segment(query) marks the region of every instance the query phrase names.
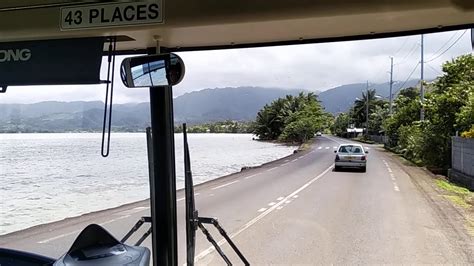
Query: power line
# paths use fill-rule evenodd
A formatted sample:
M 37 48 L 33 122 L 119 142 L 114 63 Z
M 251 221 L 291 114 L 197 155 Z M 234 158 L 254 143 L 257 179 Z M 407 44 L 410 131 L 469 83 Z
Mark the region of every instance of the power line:
M 429 60 L 425 61 L 425 63 L 431 62 L 432 61 L 440 57 L 449 50 L 464 36 L 467 31 L 467 28 L 463 33 L 463 34 L 458 37 L 453 44 L 452 44 L 445 50 L 437 56 L 434 57 Z
M 437 51 L 433 53 L 435 55 L 439 52 L 450 42 L 451 42 L 451 41 L 458 33 L 458 31 L 456 31 Z
M 400 65 L 404 64 L 408 62 L 411 56 L 415 52 L 418 45 L 417 41 L 416 43 L 415 41 L 414 45 L 413 45 L 411 50 L 400 60 L 399 61 L 398 63 L 394 64 L 395 65 Z
M 401 89 L 408 81 L 416 70 L 420 64 L 420 63 L 419 61 L 415 67 L 414 67 L 412 71 L 407 78 L 403 83 L 397 90 L 397 91 Z
M 432 66 L 430 64 L 426 64 L 427 66 L 435 72 L 440 75 L 443 75 L 443 73 L 436 69 Z
M 405 38 L 405 39 L 403 43 L 399 48 L 393 55 L 394 58 L 399 52 L 400 52 L 407 42 L 409 38 L 408 36 L 406 37 Z

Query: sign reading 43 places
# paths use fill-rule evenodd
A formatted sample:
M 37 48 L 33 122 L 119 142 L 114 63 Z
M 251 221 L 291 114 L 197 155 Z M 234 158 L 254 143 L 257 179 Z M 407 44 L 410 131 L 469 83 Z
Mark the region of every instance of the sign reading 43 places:
M 163 0 L 158 0 L 154 1 L 150 1 L 128 2 L 103 4 L 88 5 L 72 7 L 65 7 L 61 8 L 61 30 L 87 29 L 92 28 L 98 28 L 133 25 L 148 24 L 159 24 L 163 23 L 163 14 L 164 10 L 163 5 Z

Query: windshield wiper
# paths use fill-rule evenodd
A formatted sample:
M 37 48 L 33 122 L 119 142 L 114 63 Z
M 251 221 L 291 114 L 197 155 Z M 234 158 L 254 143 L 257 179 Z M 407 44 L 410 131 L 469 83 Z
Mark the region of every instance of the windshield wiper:
M 194 266 L 195 250 L 195 240 L 196 232 L 198 228 L 203 232 L 207 239 L 226 263 L 228 265 L 232 265 L 232 263 L 224 253 L 218 244 L 203 224 L 212 224 L 219 232 L 229 244 L 245 265 L 250 265 L 245 257 L 231 239 L 226 232 L 215 218 L 203 217 L 199 217 L 198 212 L 195 207 L 193 182 L 192 177 L 189 148 L 187 138 L 186 124 L 183 124 L 184 159 L 185 173 L 185 186 L 186 208 L 186 226 L 187 248 L 187 265 Z

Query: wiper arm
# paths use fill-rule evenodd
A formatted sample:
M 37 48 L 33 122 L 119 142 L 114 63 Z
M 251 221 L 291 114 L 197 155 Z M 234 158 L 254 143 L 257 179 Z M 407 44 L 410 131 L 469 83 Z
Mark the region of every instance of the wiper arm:
M 187 140 L 187 135 L 186 124 L 183 124 L 184 159 L 185 169 L 185 185 L 186 207 L 186 225 L 187 247 L 187 265 L 192 266 L 194 265 L 195 248 L 195 233 L 198 227 L 203 232 L 207 239 L 214 247 L 218 253 L 228 265 L 232 265 L 231 261 L 227 257 L 222 250 L 219 245 L 205 227 L 204 224 L 213 224 L 219 232 L 229 244 L 245 265 L 250 265 L 246 258 L 244 256 L 215 218 L 199 217 L 198 212 L 195 207 L 193 183 L 192 177 L 189 148 Z

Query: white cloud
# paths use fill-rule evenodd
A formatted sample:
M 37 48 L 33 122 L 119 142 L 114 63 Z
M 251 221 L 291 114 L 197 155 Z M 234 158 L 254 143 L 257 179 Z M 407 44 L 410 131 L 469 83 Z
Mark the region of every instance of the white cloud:
M 280 87 L 287 88 L 302 88 L 316 90 L 323 90 L 344 84 L 364 82 L 368 80 L 372 83 L 387 82 L 389 78 L 390 56 L 394 56 L 394 79 L 404 81 L 420 60 L 420 35 L 403 37 L 358 41 L 259 48 L 188 52 L 180 53 L 186 65 L 186 75 L 182 83 L 174 88 L 175 96 L 188 92 L 206 88 L 246 86 Z M 93 85 L 89 86 L 53 86 L 11 87 L 6 94 L 0 96 L 0 102 L 17 103 L 27 103 L 51 100 L 62 101 L 89 100 L 103 100 L 105 95 L 105 85 Z M 425 71 L 426 80 L 433 78 L 441 72 L 441 64 L 447 60 L 462 54 L 472 52 L 470 33 L 468 30 L 459 41 L 441 57 L 426 64 Z M 425 35 L 425 61 L 428 61 L 449 47 L 464 31 L 449 32 Z M 148 89 L 130 89 L 124 88 L 116 73 L 116 87 L 113 101 L 117 103 L 148 101 Z M 102 76 L 105 80 L 106 63 L 104 59 Z M 419 69 L 413 74 L 412 78 L 419 78 Z

